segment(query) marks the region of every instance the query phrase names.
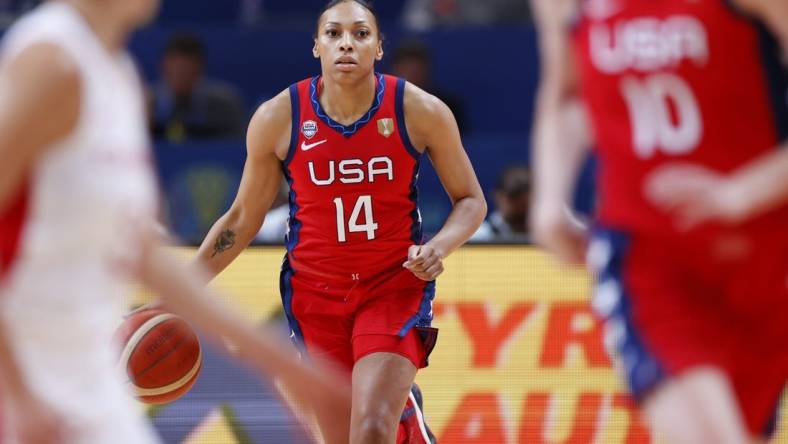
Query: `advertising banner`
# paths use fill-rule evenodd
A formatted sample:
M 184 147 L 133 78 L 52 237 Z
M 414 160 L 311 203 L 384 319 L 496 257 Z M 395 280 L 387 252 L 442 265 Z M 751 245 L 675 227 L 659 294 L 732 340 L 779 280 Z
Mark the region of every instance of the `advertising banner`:
M 433 322 L 440 330 L 437 346 L 430 359 L 430 366 L 419 373 L 417 380 L 424 392 L 425 412 L 430 425 L 442 444 L 645 444 L 659 441 L 652 437 L 618 378 L 602 341 L 602 327 L 591 311 L 589 301 L 591 279 L 584 270 L 562 267 L 534 248 L 525 246 L 466 246 L 446 260 L 446 271 L 438 280 Z M 283 256 L 281 247 L 249 248 L 217 281 L 217 285 L 233 296 L 232 303 L 254 322 L 269 319 L 279 311 L 278 272 Z M 248 419 L 234 413 L 230 422 L 215 408 L 188 437 L 189 442 L 240 442 L 229 425 L 243 430 Z M 784 424 L 776 442 L 788 442 Z M 224 434 L 221 441 L 204 440 L 217 434 Z M 284 442 L 266 440 L 262 432 L 260 442 Z M 187 398 L 175 404 L 189 403 Z

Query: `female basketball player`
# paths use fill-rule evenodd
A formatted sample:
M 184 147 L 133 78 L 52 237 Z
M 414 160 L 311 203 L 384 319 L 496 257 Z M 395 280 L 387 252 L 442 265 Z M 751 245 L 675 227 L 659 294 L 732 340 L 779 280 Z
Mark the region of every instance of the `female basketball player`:
M 606 341 L 617 352 L 633 395 L 640 401 L 654 429 L 674 443 L 745 443 L 772 432 L 775 414 L 788 374 L 788 253 L 788 204 L 788 144 L 785 67 L 781 66 L 780 42 L 788 43 L 788 2 L 767 0 L 532 0 L 540 34 L 542 70 L 535 135 L 536 187 L 533 225 L 535 237 L 545 247 L 568 261 L 581 262 L 586 236 L 567 222 L 565 208 L 583 147 L 596 146 L 600 157 L 600 210 L 587 258 L 599 278 L 593 306 L 607 320 Z
M 203 290 L 199 273 L 187 273 L 186 268 L 159 247 L 151 229 L 157 208 L 140 81 L 123 47 L 130 32 L 153 17 L 158 0 L 63 0 L 47 2 L 20 20 L 5 34 L 0 61 L 0 288 L 0 387 L 10 425 L 10 443 L 115 443 L 144 444 L 158 441 L 131 401 L 115 368 L 117 356 L 110 347 L 111 336 L 121 320 L 123 284 L 134 276 L 160 294 L 169 307 L 209 333 L 229 339 L 255 367 L 280 378 L 301 401 L 318 406 L 320 411 L 338 411 L 342 421 L 351 399 L 329 373 L 300 366 L 297 355 L 279 347 L 280 341 L 263 336 Z
M 331 0 L 319 17 L 312 55 L 321 61 L 322 74 L 295 84 L 259 108 L 251 122 L 247 137 L 248 155 L 238 195 L 230 210 L 215 224 L 201 246 L 198 259 L 216 275 L 236 257 L 258 231 L 277 189 L 283 171 L 290 185 L 290 215 L 286 257 L 281 276 L 282 299 L 294 336 L 304 345 L 309 356 L 326 356 L 343 364 L 352 374 L 353 397 L 350 430 L 339 434 L 323 433 L 328 443 L 361 443 L 428 442 L 432 439 L 423 422 L 417 393 L 410 393 L 416 370 L 427 365 L 427 357 L 435 342 L 437 331 L 431 327 L 434 280 L 443 272 L 443 259 L 467 240 L 480 224 L 487 212 L 484 197 L 461 142 L 455 120 L 446 104 L 403 80 L 375 73 L 375 62 L 383 58 L 383 43 L 376 16 L 370 6 L 363 0 Z M 419 165 L 426 151 L 453 203 L 453 209 L 443 228 L 429 242 L 422 244 L 416 186 Z M 406 403 L 405 424 L 397 426 Z

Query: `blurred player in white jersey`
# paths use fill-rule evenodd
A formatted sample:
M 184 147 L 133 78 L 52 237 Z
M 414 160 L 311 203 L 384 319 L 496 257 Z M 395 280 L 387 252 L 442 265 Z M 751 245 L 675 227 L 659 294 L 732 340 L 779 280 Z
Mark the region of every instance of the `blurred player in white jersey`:
M 169 307 L 205 331 L 231 340 L 254 367 L 280 379 L 298 399 L 315 407 L 343 412 L 349 409 L 348 391 L 332 380 L 331 373 L 300 365 L 295 355 L 279 346 L 284 341 L 263 336 L 216 300 L 201 284 L 207 279 L 194 275 L 158 246 L 151 227 L 158 203 L 147 134 L 140 80 L 124 47 L 130 32 L 153 17 L 159 0 L 50 0 L 18 21 L 6 34 L 0 56 L 0 284 L 0 383 L 9 443 L 113 443 L 144 444 L 158 441 L 152 430 L 138 414 L 115 369 L 116 356 L 109 343 L 122 315 L 122 296 L 127 281 L 137 279 L 159 294 Z

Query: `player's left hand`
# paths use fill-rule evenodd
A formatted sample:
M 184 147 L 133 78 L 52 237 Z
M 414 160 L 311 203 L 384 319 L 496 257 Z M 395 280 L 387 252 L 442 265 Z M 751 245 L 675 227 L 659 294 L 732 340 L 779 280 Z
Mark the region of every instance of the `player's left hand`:
M 442 259 L 442 254 L 431 245 L 427 244 L 423 245 L 413 245 L 409 248 L 407 261 L 403 263 L 403 267 L 411 271 L 417 277 L 425 281 L 434 281 L 444 270 Z
M 686 231 L 706 222 L 715 221 L 733 225 L 742 222 L 748 214 L 746 194 L 742 193 L 736 181 L 731 177 L 698 165 L 685 163 L 671 163 L 656 169 L 644 182 L 644 193 L 651 203 L 673 215 L 677 228 Z

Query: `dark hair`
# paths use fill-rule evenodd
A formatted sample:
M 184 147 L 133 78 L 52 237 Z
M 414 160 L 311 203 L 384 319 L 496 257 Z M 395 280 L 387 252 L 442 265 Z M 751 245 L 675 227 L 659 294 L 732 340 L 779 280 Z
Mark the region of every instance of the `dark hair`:
M 529 169 L 524 165 L 513 165 L 504 169 L 498 178 L 495 188 L 496 191 L 503 193 L 512 198 L 524 194 L 529 193 L 531 188 L 531 175 Z
M 356 3 L 368 10 L 372 15 L 375 21 L 375 23 L 378 29 L 378 36 L 381 41 L 384 40 L 384 35 L 380 29 L 380 20 L 376 10 L 371 1 L 363 0 L 330 0 L 321 10 L 318 15 L 315 33 L 313 37 L 317 38 L 318 29 L 320 20 L 326 11 L 342 3 L 351 2 L 351 1 Z
M 164 54 L 167 55 L 173 54 L 182 55 L 202 61 L 204 58 L 204 47 L 200 38 L 194 34 L 184 33 L 180 33 L 172 36 L 168 41 L 165 47 Z

